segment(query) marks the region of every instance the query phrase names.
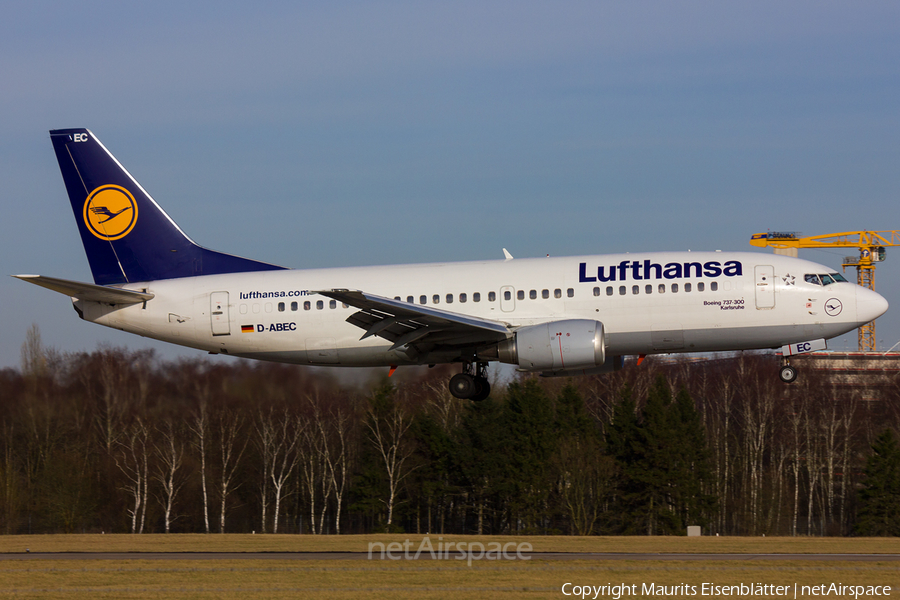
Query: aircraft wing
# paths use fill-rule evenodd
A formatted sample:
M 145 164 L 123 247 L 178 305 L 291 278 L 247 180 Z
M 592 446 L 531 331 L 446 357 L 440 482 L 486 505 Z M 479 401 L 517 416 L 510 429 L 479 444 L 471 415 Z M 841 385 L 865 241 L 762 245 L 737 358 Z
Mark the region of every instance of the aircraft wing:
M 510 328 L 502 322 L 465 315 L 379 296 L 360 291 L 335 289 L 314 292 L 360 309 L 349 317 L 346 321 L 366 331 L 360 339 L 376 335 L 393 342 L 392 350 L 408 344 L 430 344 L 455 346 L 484 344 L 505 340 L 510 334 Z
M 103 286 L 37 275 L 13 275 L 17 278 L 80 300 L 100 302 L 110 304 L 129 305 L 144 302 L 153 298 L 154 294 Z

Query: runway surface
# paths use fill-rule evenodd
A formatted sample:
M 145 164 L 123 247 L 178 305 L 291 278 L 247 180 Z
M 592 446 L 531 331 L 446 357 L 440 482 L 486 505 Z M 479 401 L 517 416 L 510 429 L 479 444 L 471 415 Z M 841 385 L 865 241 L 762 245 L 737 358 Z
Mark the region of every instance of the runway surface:
M 403 558 L 401 553 L 394 553 L 394 559 L 382 558 L 379 552 L 373 552 L 371 559 L 367 552 L 124 552 L 99 552 L 95 553 L 75 552 L 45 553 L 41 552 L 0 553 L 0 560 L 102 560 L 119 561 L 142 560 L 179 561 L 247 560 L 279 560 L 314 561 L 337 560 L 399 560 L 430 560 L 455 560 L 460 554 L 452 550 L 445 556 L 434 556 L 424 551 L 417 557 Z M 522 554 L 532 559 L 546 560 L 631 561 L 825 561 L 844 562 L 849 561 L 870 562 L 885 561 L 900 562 L 900 554 L 749 554 L 729 553 L 725 554 L 705 553 L 614 553 L 535 552 Z

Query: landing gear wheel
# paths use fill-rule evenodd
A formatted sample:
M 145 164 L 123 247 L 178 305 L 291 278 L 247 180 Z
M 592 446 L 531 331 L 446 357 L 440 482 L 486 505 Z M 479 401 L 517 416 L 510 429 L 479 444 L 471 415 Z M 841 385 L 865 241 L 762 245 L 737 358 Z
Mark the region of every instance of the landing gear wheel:
M 791 383 L 796 380 L 797 376 L 797 372 L 795 368 L 789 365 L 784 365 L 780 370 L 779 375 L 780 379 L 785 383 Z
M 477 388 L 475 377 L 467 373 L 460 373 L 451 377 L 449 384 L 450 393 L 455 397 L 461 399 L 467 399 L 471 398 L 476 394 Z
M 475 377 L 476 391 L 471 398 L 472 401 L 477 402 L 481 402 L 489 397 L 491 389 L 489 381 L 486 377 L 479 376 Z

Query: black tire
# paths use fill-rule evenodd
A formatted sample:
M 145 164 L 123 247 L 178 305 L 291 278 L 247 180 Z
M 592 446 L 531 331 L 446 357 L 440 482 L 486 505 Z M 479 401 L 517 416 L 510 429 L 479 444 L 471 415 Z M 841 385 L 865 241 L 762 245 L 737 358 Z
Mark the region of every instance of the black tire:
M 798 375 L 796 369 L 789 365 L 781 367 L 779 374 L 780 379 L 785 383 L 791 383 L 795 381 Z
M 476 384 L 475 379 L 472 375 L 464 373 L 460 373 L 451 377 L 449 384 L 449 392 L 455 397 L 461 399 L 471 399 L 476 392 Z
M 471 399 L 473 402 L 480 402 L 488 398 L 490 394 L 491 388 L 490 384 L 487 378 L 483 377 L 475 377 L 476 390 Z

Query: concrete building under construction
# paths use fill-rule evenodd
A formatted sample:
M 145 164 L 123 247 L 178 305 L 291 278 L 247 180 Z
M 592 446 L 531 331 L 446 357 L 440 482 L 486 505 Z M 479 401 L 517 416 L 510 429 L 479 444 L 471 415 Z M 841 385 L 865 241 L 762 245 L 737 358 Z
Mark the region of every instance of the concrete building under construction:
M 871 400 L 879 400 L 880 392 L 900 387 L 900 352 L 816 352 L 792 357 L 792 361 L 805 376 L 820 376 L 829 380 L 833 384 L 839 387 L 863 390 L 862 399 Z

